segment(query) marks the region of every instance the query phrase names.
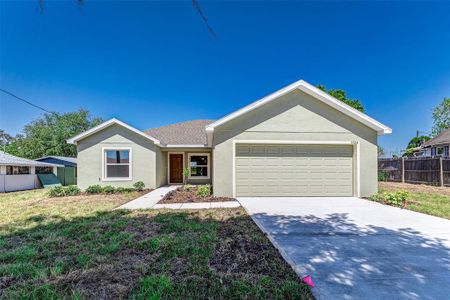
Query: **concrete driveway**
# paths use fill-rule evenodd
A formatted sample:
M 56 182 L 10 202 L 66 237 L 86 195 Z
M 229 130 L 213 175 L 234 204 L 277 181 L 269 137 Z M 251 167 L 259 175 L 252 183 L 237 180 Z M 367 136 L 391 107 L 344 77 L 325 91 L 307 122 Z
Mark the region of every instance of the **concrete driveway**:
M 255 221 L 269 237 L 285 258 L 300 276 L 310 274 L 316 286 L 313 291 L 317 299 L 450 299 L 450 221 L 357 198 L 286 198 L 261 197 L 257 198 L 239 198 L 240 203 L 252 216 Z

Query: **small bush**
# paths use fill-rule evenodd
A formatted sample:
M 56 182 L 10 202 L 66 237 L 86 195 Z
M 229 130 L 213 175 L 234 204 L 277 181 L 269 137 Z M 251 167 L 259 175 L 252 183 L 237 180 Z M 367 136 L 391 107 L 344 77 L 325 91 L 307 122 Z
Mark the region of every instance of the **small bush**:
M 378 181 L 384 181 L 384 182 L 388 180 L 389 174 L 385 171 L 379 171 L 378 174 Z
M 73 196 L 78 195 L 81 191 L 77 186 L 73 185 L 68 185 L 70 186 L 57 186 L 53 187 L 48 190 L 48 195 L 51 197 L 56 197 Z
M 189 184 L 187 184 L 183 186 L 183 188 L 184 190 L 189 192 L 190 191 L 192 190 L 194 186 Z
M 65 191 L 66 196 L 73 196 L 77 195 L 82 192 L 81 191 L 79 187 L 75 185 L 71 185 L 63 187 L 63 191 L 64 189 Z
M 141 181 L 139 181 L 135 183 L 134 182 L 133 186 L 136 191 L 143 191 L 145 187 L 145 184 Z
M 206 197 L 211 195 L 211 186 L 209 185 L 202 185 L 198 186 L 196 195 L 200 197 Z
M 395 192 L 387 193 L 389 192 L 379 193 L 371 196 L 369 199 L 373 201 L 382 202 L 389 205 L 400 207 L 406 206 L 406 202 L 409 195 L 408 192 L 404 191 L 397 191 L 399 192 Z
M 102 193 L 107 194 L 112 194 L 116 192 L 116 190 L 113 186 L 107 185 L 108 186 L 104 186 L 102 189 Z
M 97 194 L 102 193 L 103 188 L 99 185 L 93 185 L 89 186 L 86 190 L 85 189 L 86 193 L 91 194 Z
M 116 187 L 116 192 L 119 193 L 128 193 L 136 191 L 136 189 L 135 188 L 125 187 L 118 187 L 117 189 Z
M 47 192 L 49 197 L 61 197 L 65 196 L 64 191 L 62 186 L 54 186 L 56 187 L 51 187 Z

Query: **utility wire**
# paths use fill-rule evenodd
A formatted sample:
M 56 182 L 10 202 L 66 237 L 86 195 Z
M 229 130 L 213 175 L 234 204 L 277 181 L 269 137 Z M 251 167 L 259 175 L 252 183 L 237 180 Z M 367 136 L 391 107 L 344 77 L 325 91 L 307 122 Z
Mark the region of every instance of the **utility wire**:
M 200 6 L 200 5 L 197 0 L 192 0 L 192 3 L 195 9 L 196 9 L 203 20 L 209 31 L 213 37 L 217 37 L 217 35 L 210 25 L 206 16 L 203 12 Z
M 24 99 L 20 97 L 19 97 L 12 93 L 8 91 L 1 88 L 0 87 L 0 91 L 13 97 L 24 102 L 25 103 L 41 110 L 48 113 L 54 113 L 52 112 L 47 110 L 42 107 L 39 106 L 32 103 L 31 102 Z

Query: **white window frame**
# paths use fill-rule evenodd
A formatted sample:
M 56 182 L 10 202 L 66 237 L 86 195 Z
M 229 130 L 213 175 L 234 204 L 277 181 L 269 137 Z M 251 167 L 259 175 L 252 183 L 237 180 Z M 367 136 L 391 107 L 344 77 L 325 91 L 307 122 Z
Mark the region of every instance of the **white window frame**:
M 102 181 L 131 181 L 132 179 L 132 148 L 130 147 L 103 147 L 102 150 Z M 106 166 L 107 168 L 106 159 L 106 151 L 115 151 L 113 150 L 119 151 L 124 150 L 128 150 L 129 152 L 129 164 L 128 162 L 129 168 L 129 176 L 127 177 L 106 177 Z M 126 164 L 122 164 L 120 165 L 124 165 Z
M 189 179 L 195 180 L 196 179 L 210 179 L 210 168 L 211 162 L 210 157 L 210 153 L 188 153 L 188 161 L 189 175 Z M 207 176 L 191 176 L 191 157 L 193 157 L 194 156 L 206 156 L 207 158 L 207 166 L 206 164 L 207 172 Z M 201 165 L 199 166 L 203 167 L 206 165 Z

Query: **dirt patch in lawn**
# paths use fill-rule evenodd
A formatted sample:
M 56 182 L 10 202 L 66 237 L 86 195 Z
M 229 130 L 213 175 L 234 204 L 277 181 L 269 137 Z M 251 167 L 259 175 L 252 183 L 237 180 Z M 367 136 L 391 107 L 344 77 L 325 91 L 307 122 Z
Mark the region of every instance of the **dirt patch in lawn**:
M 397 182 L 379 182 L 379 187 L 380 191 L 398 191 L 403 190 L 408 192 L 425 193 L 430 193 L 441 194 L 450 196 L 450 187 L 440 187 L 428 185 L 420 184 L 401 183 Z
M 159 202 L 160 204 L 179 203 L 187 203 L 208 202 L 219 202 L 232 201 L 236 201 L 236 199 L 227 197 L 215 197 L 211 195 L 206 197 L 197 196 L 197 191 L 198 187 L 195 186 L 189 189 L 185 189 L 184 187 L 180 187 L 175 190 L 170 192 Z

